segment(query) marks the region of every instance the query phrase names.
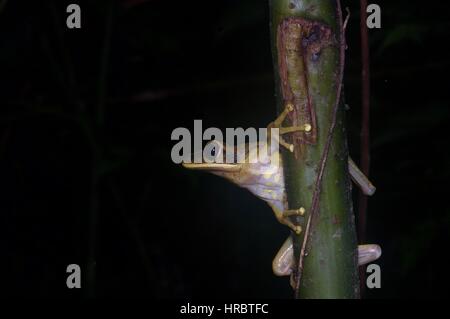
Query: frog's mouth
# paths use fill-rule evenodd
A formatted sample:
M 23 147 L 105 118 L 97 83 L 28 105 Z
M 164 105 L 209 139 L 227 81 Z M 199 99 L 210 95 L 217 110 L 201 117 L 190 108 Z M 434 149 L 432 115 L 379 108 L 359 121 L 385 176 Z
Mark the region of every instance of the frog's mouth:
M 241 168 L 241 164 L 237 164 L 217 163 L 182 163 L 183 167 L 190 169 L 196 170 L 217 171 L 232 172 L 236 172 L 240 170 Z
M 226 173 L 230 172 L 238 172 L 241 170 L 242 164 L 237 161 L 237 151 L 234 152 L 234 162 L 224 162 L 226 155 L 226 149 L 225 145 L 221 142 L 214 140 L 210 142 L 205 147 L 209 147 L 210 156 L 208 155 L 209 160 L 205 161 L 204 158 L 205 158 L 204 151 L 198 152 L 194 152 L 190 157 L 194 159 L 198 157 L 202 158 L 204 162 L 200 161 L 198 163 L 181 163 L 186 168 L 196 170 L 201 170 L 208 171 L 220 174 L 222 172 Z

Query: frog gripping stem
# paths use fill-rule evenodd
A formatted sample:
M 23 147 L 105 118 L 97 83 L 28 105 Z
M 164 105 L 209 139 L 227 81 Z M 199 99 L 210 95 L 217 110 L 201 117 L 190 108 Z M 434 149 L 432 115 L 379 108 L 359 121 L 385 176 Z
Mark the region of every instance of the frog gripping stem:
M 291 229 L 291 246 L 283 246 L 273 263 L 274 273 L 280 275 L 290 272 L 296 298 L 359 298 L 358 260 L 366 262 L 379 257 L 382 251 L 378 245 L 366 245 L 358 252 L 352 204 L 350 175 L 366 194 L 371 195 L 376 189 L 349 158 L 346 140 L 344 110 L 341 96 L 344 62 L 345 43 L 341 10 L 339 1 L 323 0 L 271 0 L 271 35 L 278 109 L 280 114 L 268 127 L 278 129 L 279 134 L 277 142 L 284 147 L 270 154 L 270 161 L 234 163 L 205 162 L 201 163 L 182 163 L 185 168 L 204 170 L 228 180 L 236 185 L 248 190 L 271 207 L 278 221 Z M 227 152 L 227 146 L 217 145 L 224 156 Z

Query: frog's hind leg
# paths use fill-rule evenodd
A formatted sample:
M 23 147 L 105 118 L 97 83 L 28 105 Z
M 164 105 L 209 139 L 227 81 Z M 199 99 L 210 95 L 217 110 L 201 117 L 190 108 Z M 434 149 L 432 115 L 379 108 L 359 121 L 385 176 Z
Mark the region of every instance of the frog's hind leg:
M 353 181 L 357 184 L 364 194 L 370 196 L 374 194 L 376 190 L 376 188 L 358 167 L 349 156 L 348 161 L 348 167 L 349 173 Z
M 358 265 L 361 266 L 369 263 L 376 260 L 380 257 L 382 253 L 381 248 L 379 245 L 373 244 L 368 244 L 364 245 L 359 245 L 358 248 Z
M 295 264 L 294 260 L 292 239 L 290 235 L 285 241 L 273 260 L 272 265 L 273 271 L 275 275 L 280 276 L 287 276 L 292 274 Z M 375 244 L 369 244 L 365 245 L 358 245 L 358 266 L 364 265 L 376 260 L 380 257 L 382 252 L 380 246 Z

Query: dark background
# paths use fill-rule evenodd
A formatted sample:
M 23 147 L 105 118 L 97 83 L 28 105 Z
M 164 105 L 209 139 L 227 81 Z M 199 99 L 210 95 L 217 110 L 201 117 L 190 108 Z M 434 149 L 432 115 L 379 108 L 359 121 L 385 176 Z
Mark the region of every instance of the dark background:
M 1 292 L 5 295 L 37 297 L 81 297 L 88 293 L 87 263 L 92 239 L 89 235 L 95 228 L 96 296 L 133 297 L 260 297 L 289 298 L 293 296 L 287 279 L 275 277 L 271 271 L 271 260 L 290 231 L 277 223 L 269 207 L 252 195 L 217 177 L 185 170 L 171 162 L 171 131 L 179 126 L 193 129 L 193 119 L 203 119 L 203 127 L 264 127 L 276 116 L 270 44 L 268 0 L 172 1 L 157 0 L 77 1 L 82 11 L 82 28 L 70 30 L 65 26 L 67 1 L 1 1 L 0 18 L 0 237 L 2 277 Z M 369 200 L 368 241 L 382 245 L 383 255 L 378 263 L 382 270 L 382 288 L 365 294 L 369 298 L 444 297 L 450 295 L 446 259 L 448 252 L 450 219 L 449 198 L 450 157 L 448 135 L 450 121 L 447 44 L 450 32 L 449 7 L 446 1 L 379 1 L 382 11 L 382 28 L 370 30 L 372 96 L 371 123 L 371 178 L 377 187 L 377 194 Z M 359 1 L 342 1 L 352 13 L 347 30 L 348 49 L 346 58 L 345 95 L 348 106 L 349 145 L 352 157 L 359 162 L 360 100 Z M 81 291 L 66 289 L 66 266 L 73 263 L 81 264 L 83 280 Z

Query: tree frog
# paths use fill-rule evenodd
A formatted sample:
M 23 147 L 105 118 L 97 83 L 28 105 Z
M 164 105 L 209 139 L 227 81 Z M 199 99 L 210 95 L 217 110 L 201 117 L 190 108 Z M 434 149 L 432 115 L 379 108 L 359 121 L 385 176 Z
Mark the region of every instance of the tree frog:
M 270 156 L 270 158 L 261 158 L 256 163 L 246 160 L 241 163 L 224 163 L 220 161 L 208 163 L 182 163 L 185 168 L 197 170 L 203 170 L 222 177 L 241 187 L 245 188 L 268 204 L 272 209 L 278 221 L 287 226 L 298 234 L 302 231 L 301 227 L 292 223 L 290 216 L 302 216 L 306 212 L 303 207 L 296 209 L 287 209 L 287 203 L 285 189 L 282 160 L 279 152 L 270 152 L 264 156 Z M 274 274 L 280 276 L 286 276 L 292 274 L 294 265 L 293 247 L 290 235 L 273 260 L 272 266 Z M 281 135 L 297 131 L 307 131 L 312 128 L 306 124 L 300 127 L 280 127 L 287 114 L 293 110 L 292 105 L 288 105 L 280 115 L 269 127 L 278 127 L 280 135 L 278 143 L 293 152 L 293 146 L 282 139 Z M 375 188 L 372 184 L 349 157 L 348 162 L 349 172 L 353 180 L 362 190 L 367 195 L 371 195 L 375 192 Z M 358 245 L 358 265 L 364 265 L 381 257 L 381 248 L 377 245 Z M 215 151 L 214 157 L 224 159 L 227 147 L 215 139 L 207 144 L 214 143 L 210 146 L 214 147 Z M 250 150 L 258 146 L 249 143 L 245 149 Z

